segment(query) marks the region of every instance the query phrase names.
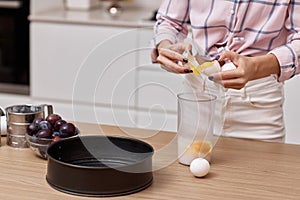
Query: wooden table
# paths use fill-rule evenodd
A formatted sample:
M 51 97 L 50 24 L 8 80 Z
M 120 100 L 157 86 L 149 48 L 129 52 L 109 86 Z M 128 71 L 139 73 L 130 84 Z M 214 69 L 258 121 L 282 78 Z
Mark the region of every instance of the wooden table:
M 176 161 L 159 170 L 153 172 L 154 180 L 152 185 L 143 191 L 130 195 L 117 197 L 105 198 L 84 197 L 66 194 L 58 191 L 50 187 L 45 180 L 47 161 L 38 157 L 29 149 L 17 149 L 10 147 L 5 144 L 5 138 L 2 136 L 2 145 L 0 148 L 0 167 L 1 171 L 0 182 L 0 200 L 38 200 L 45 199 L 49 200 L 88 199 L 187 199 L 231 200 L 236 199 L 242 200 L 253 199 L 268 199 L 272 200 L 277 199 L 300 199 L 300 145 L 294 145 L 275 143 L 271 143 L 225 138 L 219 138 L 216 146 L 213 152 L 213 158 L 210 173 L 204 178 L 195 178 L 189 171 L 188 167 L 177 163 Z M 175 134 L 167 132 L 161 132 L 151 137 L 144 140 L 152 144 L 155 149 L 160 149 L 174 138 Z M 77 123 L 82 135 L 89 134 L 89 135 L 98 134 L 99 130 L 99 126 L 90 124 Z M 103 132 L 115 135 L 123 135 L 122 130 L 116 127 L 105 126 L 101 126 Z M 131 130 L 135 134 L 139 133 L 143 136 L 151 134 L 147 131 L 137 130 Z

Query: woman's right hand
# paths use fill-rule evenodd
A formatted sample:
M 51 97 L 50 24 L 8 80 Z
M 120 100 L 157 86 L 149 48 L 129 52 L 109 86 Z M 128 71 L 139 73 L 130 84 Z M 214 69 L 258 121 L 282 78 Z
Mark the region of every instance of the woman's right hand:
M 159 44 L 157 48 L 157 54 L 158 54 L 156 58 L 153 58 L 153 54 L 151 59 L 155 59 L 157 64 L 158 63 L 159 63 L 163 69 L 170 72 L 183 74 L 190 73 L 193 71 L 186 65 L 185 65 L 188 61 L 189 60 L 182 55 L 184 51 L 188 51 L 191 50 L 191 45 L 183 43 L 179 43 L 173 44 L 169 41 L 168 40 L 164 40 L 159 43 Z M 181 61 L 181 65 L 177 64 Z

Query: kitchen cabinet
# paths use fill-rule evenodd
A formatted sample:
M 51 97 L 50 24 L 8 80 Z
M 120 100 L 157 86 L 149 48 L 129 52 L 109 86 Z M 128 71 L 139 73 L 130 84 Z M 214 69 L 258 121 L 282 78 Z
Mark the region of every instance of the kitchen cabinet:
M 46 101 L 53 104 L 56 110 L 68 119 L 79 121 L 115 125 L 161 130 L 175 131 L 177 122 L 176 112 L 177 108 L 176 101 L 176 95 L 180 90 L 182 77 L 162 71 L 159 66 L 151 63 L 150 54 L 150 41 L 152 37 L 152 27 L 135 29 L 126 27 L 104 26 L 91 26 L 74 24 L 35 22 L 31 22 L 31 97 L 37 102 Z
M 76 79 L 83 77 L 85 83 L 82 96 L 77 96 L 77 101 L 89 103 L 91 90 L 95 89 L 96 85 L 87 85 L 95 83 L 92 81 L 103 73 L 108 74 L 104 78 L 113 82 L 116 81 L 116 77 L 120 76 L 123 71 L 130 70 L 126 67 L 132 66 L 133 59 L 128 57 L 126 61 L 121 61 L 127 64 L 119 66 L 107 66 L 113 57 L 112 53 L 117 54 L 123 50 L 122 47 L 135 46 L 134 42 L 134 35 L 122 44 L 114 44 L 113 39 L 110 47 L 104 41 L 113 35 L 126 30 L 122 28 L 108 28 L 72 25 L 64 24 L 38 23 L 31 23 L 31 29 L 31 94 L 34 98 L 38 97 L 41 98 L 45 97 L 63 101 L 68 101 L 73 98 L 74 86 L 76 86 Z M 100 103 L 106 103 L 110 102 L 109 95 L 112 89 L 108 83 L 105 87 L 101 87 L 104 99 Z M 101 45 L 104 47 L 96 47 Z
M 182 91 L 183 76 L 181 75 L 170 73 L 160 68 L 160 65 L 151 64 L 151 57 L 150 59 L 151 50 L 149 42 L 152 37 L 153 31 L 148 29 L 139 29 L 139 46 L 142 50 L 138 51 L 138 67 L 136 71 L 136 83 L 137 89 L 136 108 L 139 110 L 137 120 L 138 127 L 143 128 L 153 128 L 157 130 L 164 130 L 177 131 L 177 94 Z

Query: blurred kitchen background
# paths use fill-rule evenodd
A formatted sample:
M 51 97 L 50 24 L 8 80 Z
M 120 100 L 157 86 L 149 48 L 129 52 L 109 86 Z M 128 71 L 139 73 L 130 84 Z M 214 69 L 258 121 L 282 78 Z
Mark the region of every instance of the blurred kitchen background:
M 182 76 L 171 74 L 160 69 L 159 65 L 152 64 L 150 58 L 150 43 L 152 36 L 153 19 L 160 4 L 160 0 L 145 1 L 140 0 L 111 1 L 107 0 L 0 0 L 0 104 L 2 108 L 15 104 L 35 104 L 46 103 L 53 104 L 54 110 L 68 120 L 115 125 L 127 127 L 137 127 L 155 130 L 177 131 L 177 107 L 176 94 L 181 91 Z M 286 98 L 284 107 L 287 132 L 287 143 L 300 143 L 300 135 L 298 131 L 297 120 L 300 113 L 298 88 L 300 84 L 300 78 L 296 77 L 286 82 L 285 87 Z M 89 63 L 93 66 L 99 66 L 99 71 L 84 71 L 84 66 Z M 88 80 L 84 79 L 82 75 L 89 76 Z M 126 55 L 119 58 L 118 55 Z M 98 85 L 88 85 L 94 83 Z

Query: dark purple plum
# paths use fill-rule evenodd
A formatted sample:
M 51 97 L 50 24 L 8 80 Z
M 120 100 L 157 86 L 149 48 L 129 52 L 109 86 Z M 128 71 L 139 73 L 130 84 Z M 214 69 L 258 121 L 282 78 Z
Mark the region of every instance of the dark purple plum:
M 44 138 L 51 139 L 54 137 L 52 136 L 53 132 L 51 130 L 47 129 L 42 129 L 38 131 L 36 135 L 37 138 Z
M 60 137 L 63 138 L 74 136 L 76 133 L 76 128 L 74 124 L 70 123 L 66 123 L 66 124 L 61 125 L 59 132 L 60 132 Z
M 48 121 L 53 127 L 54 125 L 57 121 L 62 119 L 62 117 L 60 115 L 56 114 L 51 114 L 47 116 L 46 121 Z
M 39 131 L 39 127 L 37 126 L 33 123 L 32 123 L 27 127 L 27 131 L 28 135 L 33 136 L 34 135 Z
M 51 130 L 52 129 L 52 125 L 47 121 L 41 121 L 39 124 L 39 129 L 47 129 Z
M 56 123 L 55 123 L 53 128 L 54 128 L 55 131 L 59 131 L 61 126 L 63 126 L 61 125 L 68 123 L 64 120 L 60 119 L 61 120 L 56 121 Z
M 44 119 L 40 117 L 39 118 L 35 118 L 32 123 L 36 126 L 39 127 L 39 123 L 42 121 L 44 121 Z

